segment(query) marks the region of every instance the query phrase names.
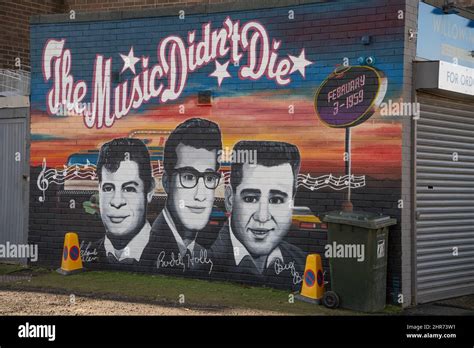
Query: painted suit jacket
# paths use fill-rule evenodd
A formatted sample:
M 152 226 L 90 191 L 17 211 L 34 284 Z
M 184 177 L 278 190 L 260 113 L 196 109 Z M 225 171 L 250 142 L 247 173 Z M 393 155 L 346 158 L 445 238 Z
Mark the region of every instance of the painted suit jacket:
M 151 231 L 150 244 L 154 257 L 154 272 L 166 274 L 176 274 L 191 275 L 194 277 L 207 278 L 213 267 L 212 263 L 207 257 L 208 251 L 196 242 L 191 253 L 188 249 L 185 255 L 181 255 L 177 242 L 170 227 L 166 221 L 162 211 L 154 222 Z
M 275 287 L 285 289 L 300 290 L 306 259 L 306 255 L 301 249 L 284 241 L 280 242 L 279 246 L 283 259 L 273 263 L 261 273 L 257 269 L 250 256 L 245 256 L 240 263 L 236 265 L 230 234 L 228 222 L 222 228 L 216 240 L 209 250 L 209 257 L 214 261 L 214 268 L 211 277 L 218 279 L 231 279 L 235 281 L 257 285 L 270 284 Z

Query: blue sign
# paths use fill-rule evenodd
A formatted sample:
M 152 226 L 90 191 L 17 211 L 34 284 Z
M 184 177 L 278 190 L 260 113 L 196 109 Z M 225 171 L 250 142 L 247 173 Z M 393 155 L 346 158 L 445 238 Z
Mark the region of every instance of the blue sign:
M 431 60 L 439 60 L 457 64 L 467 67 L 474 68 L 474 59 L 471 55 L 471 51 L 474 50 L 474 21 L 468 19 L 456 14 L 444 14 L 442 10 L 424 3 L 420 1 L 419 8 L 418 30 L 417 47 L 417 56 L 424 59 Z
M 324 277 L 322 271 L 320 270 L 318 270 L 317 275 L 317 282 L 319 287 L 323 286 L 324 281 Z
M 79 248 L 76 246 L 72 246 L 70 250 L 69 255 L 72 260 L 75 261 L 77 260 L 80 254 Z
M 313 271 L 311 270 L 307 270 L 304 277 L 306 284 L 310 287 L 312 287 L 315 283 L 315 275 Z

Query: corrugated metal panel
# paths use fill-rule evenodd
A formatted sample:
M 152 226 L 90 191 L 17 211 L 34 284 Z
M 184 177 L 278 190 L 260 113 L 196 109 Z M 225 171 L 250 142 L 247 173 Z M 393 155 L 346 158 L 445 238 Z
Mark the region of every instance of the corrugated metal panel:
M 416 298 L 419 303 L 474 293 L 474 105 L 419 94 L 418 100 L 421 104 L 421 115 L 417 122 L 416 141 Z M 454 255 L 457 247 L 458 256 Z
M 26 147 L 26 119 L 0 119 L 0 221 L 0 244 L 6 245 L 7 242 L 17 244 L 25 244 L 27 241 L 25 237 L 25 207 L 27 207 L 25 200 L 25 180 L 23 177 L 25 164 L 27 160 Z M 20 153 L 19 161 L 17 161 L 17 153 Z M 23 261 L 18 258 L 13 261 Z

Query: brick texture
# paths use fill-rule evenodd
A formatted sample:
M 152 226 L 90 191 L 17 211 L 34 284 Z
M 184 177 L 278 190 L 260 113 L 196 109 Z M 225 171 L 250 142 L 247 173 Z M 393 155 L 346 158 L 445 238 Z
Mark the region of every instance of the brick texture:
M 118 53 L 128 53 L 132 41 L 136 56 L 150 56 L 150 66 L 156 63 L 156 48 L 161 39 L 175 32 L 184 38 L 188 31 L 196 29 L 196 37 L 200 37 L 201 25 L 211 21 L 214 28 L 220 26 L 227 15 L 244 23 L 251 20 L 258 20 L 266 27 L 271 37 L 280 40 L 282 55 L 298 55 L 303 48 L 313 64 L 304 79 L 296 72 L 290 85 L 284 88 L 265 78 L 240 83 L 235 73 L 218 88 L 210 67 L 198 69 L 190 75 L 190 82 L 185 88 L 186 95 L 174 102 L 165 104 L 150 103 L 147 114 L 150 118 L 148 127 L 172 129 L 186 117 L 179 116 L 180 103 L 186 107 L 186 115 L 208 118 L 221 125 L 225 146 L 243 139 L 278 140 L 297 144 L 302 154 L 302 173 L 309 173 L 313 176 L 344 173 L 344 131 L 325 128 L 314 114 L 314 92 L 329 73 L 346 58 L 355 66 L 359 57 L 375 56 L 375 67 L 383 72 L 388 79 L 387 99 L 399 100 L 408 77 L 405 67 L 405 21 L 397 19 L 398 11 L 405 9 L 404 1 L 375 0 L 366 2 L 346 0 L 321 4 L 296 5 L 284 8 L 189 15 L 184 23 L 173 17 L 130 19 L 123 21 L 92 21 L 57 23 L 39 23 L 32 26 L 32 132 L 35 136 L 32 144 L 30 218 L 30 242 L 39 244 L 41 264 L 57 267 L 61 256 L 64 232 L 75 231 L 83 241 L 97 241 L 104 236 L 104 227 L 99 216 L 86 213 L 83 206 L 91 200 L 91 192 L 68 192 L 63 185 L 51 184 L 45 192 L 45 202 L 38 201 L 42 194 L 37 184 L 43 157 L 48 161 L 48 168 L 61 168 L 71 153 L 92 151 L 115 134 L 126 136 L 128 132 L 146 126 L 140 122 L 144 108 L 137 110 L 137 117 L 126 115 L 110 129 L 86 129 L 82 121 L 72 117 L 59 119 L 46 115 L 46 94 L 52 87 L 51 81 L 45 82 L 42 75 L 41 59 L 44 46 L 49 38 L 65 38 L 72 55 L 71 70 L 76 79 L 83 79 L 92 90 L 92 66 L 98 53 L 114 59 L 113 73 L 120 77 L 122 62 Z M 401 290 L 402 248 L 402 214 L 397 202 L 402 198 L 402 127 L 399 119 L 388 120 L 378 115 L 352 130 L 353 174 L 366 176 L 366 186 L 352 191 L 352 201 L 356 209 L 389 215 L 398 219 L 398 224 L 389 229 L 387 300 L 394 303 Z M 317 217 L 340 208 L 346 192 L 327 188 L 315 190 L 299 187 L 295 205 L 309 207 Z M 195 4 L 190 2 L 134 1 L 78 1 L 66 1 L 62 9 L 66 11 L 90 12 L 121 9 L 125 10 Z M 291 230 L 286 240 L 307 253 L 324 253 L 328 232 L 321 228 L 314 231 Z M 197 106 L 197 93 L 204 88 L 213 90 L 214 101 L 211 107 Z M 163 207 L 165 199 L 154 199 L 148 209 L 148 220 L 153 222 Z M 212 245 L 217 232 L 212 230 L 200 237 L 199 243 L 206 248 Z M 363 35 L 371 35 L 371 44 L 367 46 L 360 44 Z M 293 10 L 297 20 L 289 22 L 287 13 Z M 295 113 L 288 117 L 288 105 L 294 106 Z M 238 274 L 227 274 L 228 279 L 240 280 Z M 323 257 L 323 265 L 329 275 L 328 260 Z M 91 267 L 110 267 L 100 262 Z M 268 286 L 282 286 L 270 281 Z
M 30 46 L 29 41 L 29 22 L 31 16 L 49 14 L 68 13 L 72 10 L 79 12 L 87 12 L 127 10 L 135 10 L 151 8 L 161 8 L 182 5 L 182 6 L 199 4 L 235 2 L 230 0 L 212 0 L 208 1 L 202 0 L 189 1 L 185 0 L 181 1 L 163 0 L 110 0 L 106 1 L 94 0 L 44 0 L 40 1 L 18 0 L 2 0 L 0 3 L 0 29 L 2 33 L 0 36 L 0 69 L 16 69 L 16 58 L 21 58 L 21 68 L 29 71 L 30 63 L 29 50 Z
M 52 0 L 37 1 L 19 0 L 2 0 L 0 3 L 0 30 L 2 33 L 0 36 L 0 68 L 7 69 L 15 69 L 16 58 L 21 58 L 21 68 L 25 70 L 29 70 L 30 63 L 29 54 L 29 18 L 34 15 L 60 13 L 64 11 L 65 7 L 62 1 Z

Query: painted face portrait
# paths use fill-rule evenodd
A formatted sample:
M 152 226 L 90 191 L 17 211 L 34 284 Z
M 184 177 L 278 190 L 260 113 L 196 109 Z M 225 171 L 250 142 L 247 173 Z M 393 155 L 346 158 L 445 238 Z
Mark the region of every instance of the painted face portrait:
M 242 165 L 242 178 L 240 184 L 234 189 L 229 187 L 226 191 L 226 201 L 231 211 L 232 232 L 254 257 L 268 255 L 282 240 L 288 232 L 291 225 L 292 211 L 290 202 L 293 194 L 294 177 L 290 163 L 284 163 L 276 166 L 251 165 L 247 164 Z
M 103 166 L 101 170 L 101 180 L 99 190 L 100 214 L 107 231 L 115 237 L 126 237 L 129 235 L 134 235 L 145 225 L 147 200 L 151 201 L 151 194 L 146 194 L 144 182 L 140 177 L 138 164 L 135 161 L 130 160 L 126 161 L 121 161 L 118 169 L 114 172 L 109 171 Z
M 217 164 L 216 150 L 207 150 L 203 148 L 196 148 L 180 143 L 176 148 L 177 160 L 173 170 L 167 173 L 166 183 L 164 183 L 168 196 L 167 206 L 171 210 L 173 214 L 186 229 L 193 231 L 198 231 L 203 229 L 208 223 L 212 209 L 214 200 L 215 190 L 219 182 L 220 174 L 216 172 Z

